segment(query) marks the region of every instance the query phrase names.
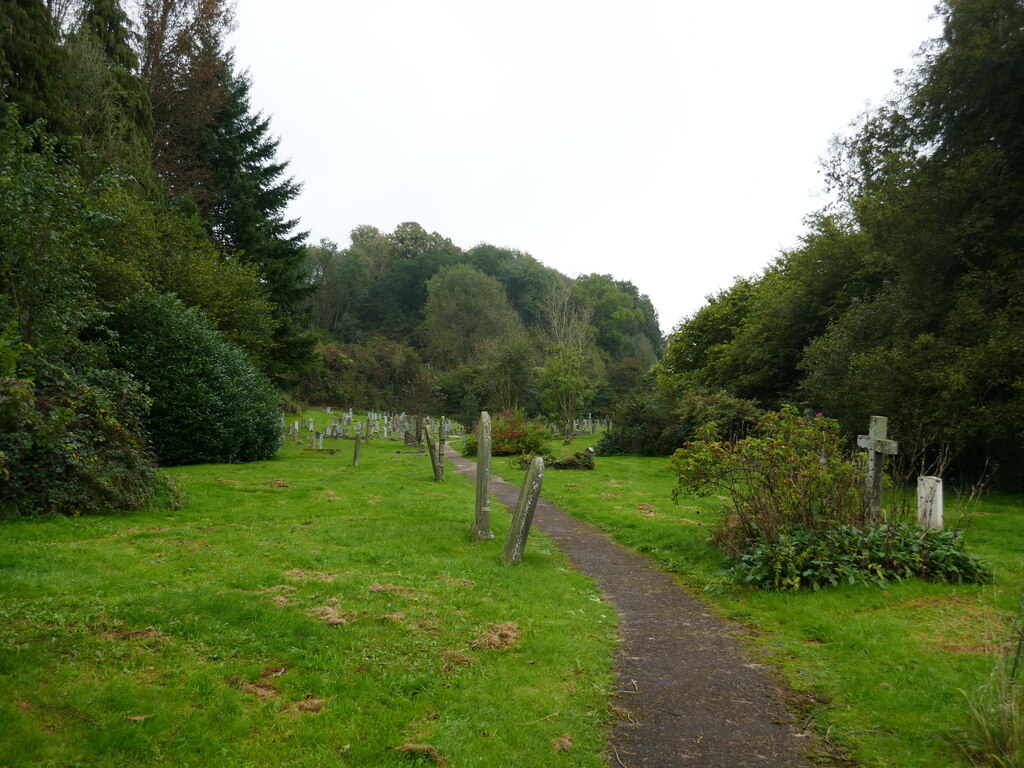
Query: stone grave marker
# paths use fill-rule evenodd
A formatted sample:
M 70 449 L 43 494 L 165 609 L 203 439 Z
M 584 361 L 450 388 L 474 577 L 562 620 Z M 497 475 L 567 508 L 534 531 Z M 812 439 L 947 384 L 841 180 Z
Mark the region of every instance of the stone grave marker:
M 477 460 L 476 481 L 477 485 L 475 517 L 475 521 L 471 528 L 476 540 L 488 540 L 496 538 L 490 528 L 490 495 L 489 491 L 490 481 L 491 453 L 491 422 L 488 412 L 481 412 L 478 430 Z
M 431 461 L 434 477 L 434 481 L 439 483 L 444 481 L 443 468 L 439 454 L 438 447 L 434 442 L 429 430 L 425 430 L 425 435 L 428 452 Z
M 361 435 L 357 432 L 355 437 L 355 441 L 353 459 L 353 467 L 358 467 L 359 462 Z
M 929 476 L 918 477 L 917 495 L 918 505 L 918 523 L 923 527 L 942 530 L 944 524 L 943 515 L 943 486 L 941 477 Z
M 871 416 L 868 435 L 859 435 L 856 442 L 859 447 L 867 449 L 868 455 L 866 478 L 866 490 L 871 515 L 876 519 L 881 518 L 881 510 L 885 456 L 898 454 L 898 442 L 887 439 L 887 418 L 882 416 Z
M 534 458 L 528 470 L 521 489 L 503 553 L 503 564 L 508 565 L 515 565 L 521 562 L 543 481 L 544 471 L 544 459 L 538 456 Z

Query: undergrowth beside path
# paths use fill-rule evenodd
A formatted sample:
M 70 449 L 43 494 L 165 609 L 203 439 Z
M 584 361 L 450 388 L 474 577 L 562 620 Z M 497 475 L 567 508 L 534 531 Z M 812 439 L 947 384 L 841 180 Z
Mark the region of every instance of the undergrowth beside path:
M 990 497 L 971 507 L 967 546 L 995 571 L 991 585 L 966 585 L 905 581 L 879 587 L 849 587 L 792 593 L 756 591 L 737 585 L 723 573 L 724 561 L 709 540 L 709 527 L 717 518 L 718 499 L 688 499 L 672 504 L 673 480 L 665 458 L 599 457 L 593 471 L 548 472 L 542 495 L 571 514 L 608 532 L 616 541 L 647 554 L 724 615 L 741 620 L 747 627 L 752 650 L 779 666 L 795 691 L 794 703 L 813 727 L 864 765 L 892 768 L 926 768 L 974 765 L 964 750 L 970 725 L 966 695 L 985 683 L 1010 640 L 1010 626 L 1024 582 L 1024 501 L 1019 497 Z M 493 470 L 513 482 L 518 474 L 500 459 L 494 461 Z M 562 450 L 575 452 L 587 443 L 578 441 Z
M 171 471 L 190 500 L 184 509 L 120 516 L 8 521 L 0 526 L 0 766 L 83 765 L 414 766 L 604 766 L 615 615 L 586 579 L 570 569 L 548 540 L 532 536 L 522 567 L 505 569 L 499 561 L 508 517 L 494 513 L 495 541 L 474 543 L 467 532 L 473 517 L 474 487 L 456 474 L 435 485 L 427 455 L 408 455 L 400 441 L 376 440 L 362 444 L 359 468 L 352 468 L 352 441 L 329 441 L 338 453 L 305 453 L 290 440 L 274 460 L 254 464 L 185 466 Z

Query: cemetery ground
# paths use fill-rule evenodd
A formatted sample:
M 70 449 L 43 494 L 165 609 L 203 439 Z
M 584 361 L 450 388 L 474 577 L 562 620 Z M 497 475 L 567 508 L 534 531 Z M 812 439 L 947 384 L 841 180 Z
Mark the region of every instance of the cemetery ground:
M 366 766 L 604 766 L 615 617 L 589 580 L 572 571 L 550 543 L 532 537 L 521 568 L 506 568 L 500 562 L 508 516 L 494 514 L 495 541 L 474 543 L 469 534 L 476 490 L 461 477 L 434 484 L 427 455 L 410 455 L 399 440 L 364 440 L 358 468 L 352 468 L 353 441 L 331 441 L 338 453 L 307 453 L 289 441 L 273 461 L 240 465 L 201 465 L 170 470 L 189 499 L 183 509 L 128 515 L 6 521 L 0 530 L 0 766 L 123 766 L 127 765 Z
M 954 525 L 963 513 L 968 549 L 990 565 L 995 577 L 989 585 L 941 584 L 915 580 L 891 583 L 885 587 L 847 586 L 819 591 L 771 592 L 743 588 L 724 573 L 723 559 L 708 540 L 708 527 L 716 520 L 717 498 L 690 498 L 673 505 L 670 495 L 675 478 L 667 471 L 667 458 L 598 457 L 594 471 L 547 472 L 542 497 L 570 514 L 603 530 L 618 543 L 645 554 L 721 615 L 742 623 L 747 649 L 758 660 L 774 666 L 791 689 L 791 704 L 809 726 L 859 764 L 894 768 L 993 765 L 964 754 L 970 728 L 969 700 L 991 676 L 1001 656 L 1014 651 L 1013 625 L 1024 584 L 1024 500 L 1019 496 L 991 496 L 959 506 L 947 492 L 947 525 Z M 491 471 L 514 483 L 523 475 L 500 457 L 493 458 Z M 580 436 L 569 446 L 558 446 L 565 453 L 576 451 L 595 441 L 591 436 Z
M 613 712 L 615 614 L 589 581 L 571 569 L 550 541 L 534 531 L 518 568 L 500 565 L 509 517 L 492 503 L 493 541 L 471 541 L 475 488 L 456 472 L 434 484 L 429 459 L 393 440 L 364 441 L 358 468 L 352 466 L 352 441 L 329 440 L 335 454 L 306 452 L 290 440 L 273 461 L 244 465 L 205 465 L 171 470 L 189 499 L 184 508 L 121 516 L 0 522 L 0 765 L 363 765 L 603 766 Z M 790 594 L 749 591 L 730 582 L 706 533 L 718 505 L 716 499 L 669 500 L 673 480 L 664 458 L 599 457 L 594 471 L 547 471 L 542 496 L 649 557 L 721 614 L 742 623 L 749 653 L 777 668 L 804 723 L 865 766 L 972 766 L 960 747 L 969 727 L 967 699 L 996 667 L 998 650 L 1006 646 L 1024 579 L 1024 498 L 991 497 L 972 508 L 968 543 L 994 570 L 994 583 L 983 586 L 911 582 Z M 524 475 L 495 456 L 492 471 L 518 484 Z M 578 451 L 596 438 L 582 435 L 561 453 Z

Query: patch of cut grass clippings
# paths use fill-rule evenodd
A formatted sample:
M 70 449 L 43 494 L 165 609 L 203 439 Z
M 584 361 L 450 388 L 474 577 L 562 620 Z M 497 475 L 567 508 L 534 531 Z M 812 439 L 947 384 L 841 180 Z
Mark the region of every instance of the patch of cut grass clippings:
M 808 724 L 863 765 L 897 768 L 971 767 L 969 695 L 989 680 L 1001 653 L 1007 653 L 1012 619 L 1024 584 L 1024 497 L 991 496 L 969 508 L 967 547 L 995 571 L 991 585 L 940 584 L 916 581 L 889 584 L 888 588 L 852 587 L 793 593 L 754 591 L 735 584 L 722 573 L 723 559 L 708 539 L 708 527 L 717 520 L 717 499 L 685 499 L 674 505 L 669 496 L 674 482 L 664 458 L 598 457 L 595 471 L 550 473 L 545 478 L 544 496 L 568 512 L 607 531 L 618 542 L 645 553 L 721 613 L 746 623 L 750 650 L 776 666 L 794 688 L 793 702 Z M 494 470 L 514 482 L 518 475 L 495 458 Z M 946 500 L 947 518 L 956 505 L 952 497 Z
M 351 467 L 352 441 L 325 441 L 336 453 L 306 452 L 290 438 L 275 460 L 255 464 L 186 466 L 170 471 L 189 498 L 184 509 L 119 516 L 0 522 L 0 766 L 89 765 L 409 766 L 413 765 L 604 766 L 615 617 L 607 603 L 594 601 L 594 583 L 569 569 L 553 547 L 538 539 L 515 569 L 500 564 L 508 517 L 494 514 L 495 541 L 474 543 L 468 532 L 476 496 L 471 482 L 451 471 L 443 485 L 433 483 L 429 457 L 410 455 L 400 441 L 377 439 L 362 443 L 359 468 Z M 476 641 L 501 627 L 519 632 L 507 647 L 489 648 Z M 555 752 L 551 745 L 568 734 L 572 753 Z

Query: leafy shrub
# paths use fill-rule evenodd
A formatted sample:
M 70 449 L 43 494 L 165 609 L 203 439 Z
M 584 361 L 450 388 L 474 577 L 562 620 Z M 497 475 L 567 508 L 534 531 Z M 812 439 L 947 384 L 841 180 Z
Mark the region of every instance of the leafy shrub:
M 734 443 L 715 439 L 710 432 L 706 439 L 689 443 L 673 455 L 669 467 L 679 477 L 672 498 L 688 493 L 700 495 L 722 494 L 730 501 L 731 513 L 714 534 L 720 544 L 739 553 L 752 541 L 765 540 L 772 542 L 794 529 L 813 531 L 844 525 L 862 528 L 869 523 L 869 510 L 864 498 L 862 466 L 844 456 L 836 422 L 820 416 L 804 419 L 791 407 L 764 416 L 753 434 Z
M 714 539 L 735 564 L 734 570 L 743 580 L 765 588 L 791 589 L 849 583 L 884 583 L 888 580 L 915 577 L 947 581 L 985 581 L 989 574 L 977 559 L 965 552 L 960 533 L 928 530 L 892 520 L 876 519 L 865 500 L 863 464 L 845 457 L 835 422 L 820 415 L 803 419 L 792 407 L 765 415 L 752 435 L 733 443 L 709 438 L 691 443 L 674 454 L 669 467 L 679 476 L 672 498 L 691 492 L 698 495 L 723 494 L 731 508 L 713 533 Z
M 544 457 L 544 465 L 546 469 L 587 470 L 595 469 L 595 452 L 591 447 L 566 457 L 558 457 L 550 455 Z M 509 459 L 509 464 L 513 467 L 519 469 L 527 469 L 534 458 L 534 454 L 524 454 Z
M 797 529 L 789 533 L 782 533 L 770 540 L 765 537 L 749 541 L 746 550 L 734 558 L 733 573 L 743 581 L 760 587 L 788 590 L 810 587 L 814 589 L 842 584 L 874 584 L 884 587 L 888 581 L 915 577 L 944 582 L 987 582 L 991 575 L 978 558 L 966 552 L 961 532 L 929 529 L 906 523 L 884 523 L 863 528 L 844 525 L 814 531 Z
M 763 413 L 752 402 L 720 392 L 693 391 L 686 394 L 678 401 L 647 392 L 637 392 L 627 399 L 612 415 L 612 428 L 603 434 L 596 447 L 597 455 L 668 455 L 696 437 L 700 431 L 709 429 L 733 441 L 748 433 Z
M 492 418 L 492 456 L 512 456 L 526 454 L 533 455 L 542 455 L 548 450 L 549 434 L 544 425 L 527 420 L 522 413 L 505 411 Z M 465 439 L 462 451 L 467 455 L 477 455 L 477 442 L 478 420 Z
M 148 403 L 138 387 L 122 372 L 94 369 L 83 372 L 57 367 L 45 360 L 31 360 L 32 376 L 0 376 L 0 516 L 44 514 L 52 513 L 70 515 L 139 509 L 152 502 L 161 492 L 169 492 L 165 480 L 158 473 L 139 420 Z
M 119 337 L 113 354 L 116 361 L 147 387 L 153 406 L 143 421 L 160 463 L 167 465 L 210 462 L 236 462 L 270 459 L 281 445 L 280 397 L 272 385 L 240 349 L 224 339 L 201 312 L 184 307 L 176 298 L 162 295 L 148 295 L 132 300 L 107 322 Z

